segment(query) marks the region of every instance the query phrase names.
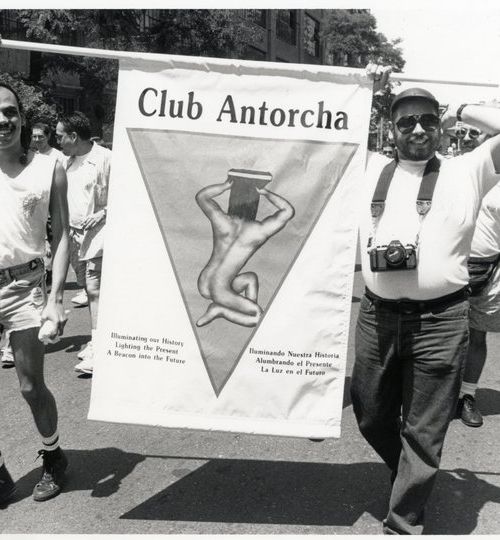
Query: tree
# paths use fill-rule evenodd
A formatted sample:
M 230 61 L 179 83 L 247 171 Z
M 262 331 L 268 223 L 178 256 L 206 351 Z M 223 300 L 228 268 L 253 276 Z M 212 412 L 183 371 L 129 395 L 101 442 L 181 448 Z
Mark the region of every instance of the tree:
M 0 82 L 6 83 L 14 89 L 18 95 L 23 105 L 24 113 L 28 126 L 30 126 L 37 122 L 43 122 L 55 128 L 57 118 L 57 111 L 56 106 L 52 101 L 50 97 L 45 90 L 38 86 L 25 82 L 21 74 L 14 74 L 2 73 L 0 77 Z
M 151 10 L 160 12 L 157 21 L 148 20 L 149 25 L 141 25 L 145 20 L 145 11 L 134 9 L 112 10 L 6 10 L 11 18 L 18 20 L 29 40 L 55 44 L 78 45 L 82 42 L 89 48 L 154 52 L 189 55 L 223 57 L 236 57 L 243 54 L 250 30 L 236 10 L 203 10 L 199 9 L 169 10 Z M 114 99 L 105 98 L 105 89 L 114 89 L 118 72 L 118 62 L 99 58 L 49 54 L 44 54 L 43 59 L 43 76 L 54 71 L 64 71 L 78 74 L 81 86 L 85 89 L 84 99 L 89 103 L 95 102 L 94 113 L 99 123 L 112 123 L 114 115 Z
M 399 45 L 402 39 L 388 40 L 385 35 L 376 30 L 376 18 L 366 10 L 330 10 L 323 34 L 325 40 L 336 61 L 335 63 L 355 67 L 364 67 L 369 61 L 392 66 L 394 72 L 401 72 L 405 64 Z M 384 144 L 388 137 L 389 129 L 388 125 L 390 104 L 393 96 L 393 85 L 381 95 L 374 97 L 370 125 L 370 132 L 369 149 L 377 149 Z
M 405 64 L 401 50 L 397 46 L 401 40 L 388 41 L 384 34 L 376 31 L 376 18 L 366 10 L 336 9 L 328 11 L 322 35 L 329 49 L 333 53 L 337 63 L 354 67 L 363 67 L 370 61 L 376 61 L 380 59 L 382 63 L 393 65 L 395 71 L 401 71 Z

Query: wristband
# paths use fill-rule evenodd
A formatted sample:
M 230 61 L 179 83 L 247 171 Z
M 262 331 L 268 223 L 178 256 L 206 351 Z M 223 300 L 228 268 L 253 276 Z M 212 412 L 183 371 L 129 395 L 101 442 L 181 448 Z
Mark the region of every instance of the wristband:
M 463 109 L 468 105 L 467 103 L 465 104 L 460 105 L 456 112 L 456 120 L 462 122 L 462 113 Z

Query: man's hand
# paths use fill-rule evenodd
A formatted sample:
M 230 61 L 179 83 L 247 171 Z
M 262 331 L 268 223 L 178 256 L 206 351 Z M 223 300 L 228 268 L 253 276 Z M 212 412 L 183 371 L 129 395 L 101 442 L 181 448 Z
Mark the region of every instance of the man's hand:
M 47 304 L 43 310 L 41 314 L 41 321 L 42 325 L 48 320 L 52 322 L 57 329 L 57 335 L 62 335 L 63 333 L 64 327 L 67 321 L 67 317 L 65 312 L 63 306 L 62 302 L 59 302 L 49 297 Z
M 366 73 L 369 79 L 373 80 L 373 94 L 377 94 L 384 91 L 389 82 L 390 73 L 392 72 L 392 66 L 385 66 L 378 63 L 369 63 L 366 67 Z
M 103 210 L 99 211 L 86 217 L 82 224 L 82 228 L 85 230 L 91 229 L 100 223 L 104 220 L 106 216 L 106 212 Z

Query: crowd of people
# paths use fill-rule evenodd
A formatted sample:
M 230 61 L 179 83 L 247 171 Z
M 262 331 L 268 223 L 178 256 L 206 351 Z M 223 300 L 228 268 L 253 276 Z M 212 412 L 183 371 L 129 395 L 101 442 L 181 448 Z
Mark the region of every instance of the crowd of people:
M 355 337 L 355 361 L 351 384 L 353 409 L 362 435 L 388 465 L 392 487 L 388 513 L 382 527 L 387 534 L 413 534 L 422 532 L 425 507 L 435 480 L 449 423 L 458 415 L 467 426 L 479 427 L 483 422 L 474 397 L 486 356 L 486 333 L 500 331 L 500 186 L 500 108 L 474 104 L 450 105 L 442 117 L 437 99 L 424 88 L 409 88 L 395 96 L 390 109 L 394 150 L 368 156 L 359 236 L 365 292 L 361 301 Z M 40 123 L 31 127 L 31 149 L 25 142 L 22 104 L 13 88 L 0 83 L 0 321 L 6 341 L 10 343 L 22 393 L 30 407 L 42 441 L 43 474 L 32 495 L 39 502 L 58 495 L 63 485 L 67 461 L 59 445 L 56 403 L 43 378 L 44 349 L 38 335 L 40 327 L 51 322 L 53 339 L 62 333 L 66 317 L 61 303 L 69 260 L 87 299 L 93 335 L 97 321 L 111 152 L 92 141 L 89 120 L 80 112 L 60 117 L 55 132 L 60 151 L 50 146 L 51 127 Z M 449 160 L 437 155 L 442 133 L 448 129 L 469 129 L 468 145 L 463 145 L 461 155 Z M 0 503 L 11 498 L 15 486 L 0 455 Z M 390 69 L 371 66 L 368 70 L 376 90 L 387 85 Z M 83 373 L 93 373 L 93 348 L 91 339 L 75 369 Z M 44 259 L 49 215 L 50 219 L 50 295 L 46 292 Z

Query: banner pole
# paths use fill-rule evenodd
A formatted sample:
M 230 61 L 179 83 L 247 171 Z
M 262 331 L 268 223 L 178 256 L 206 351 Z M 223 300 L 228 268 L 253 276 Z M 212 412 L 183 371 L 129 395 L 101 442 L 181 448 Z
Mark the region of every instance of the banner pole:
M 0 48 L 13 49 L 80 56 L 88 56 L 113 60 L 118 60 L 126 58 L 140 58 L 146 55 L 150 60 L 161 60 L 165 54 L 130 51 L 119 51 L 103 49 L 80 47 L 32 42 L 2 39 L 0 42 Z M 414 77 L 401 73 L 391 73 L 391 79 L 399 81 L 421 83 L 472 86 L 492 88 L 497 88 L 499 84 L 488 82 L 474 81 L 442 80 Z

